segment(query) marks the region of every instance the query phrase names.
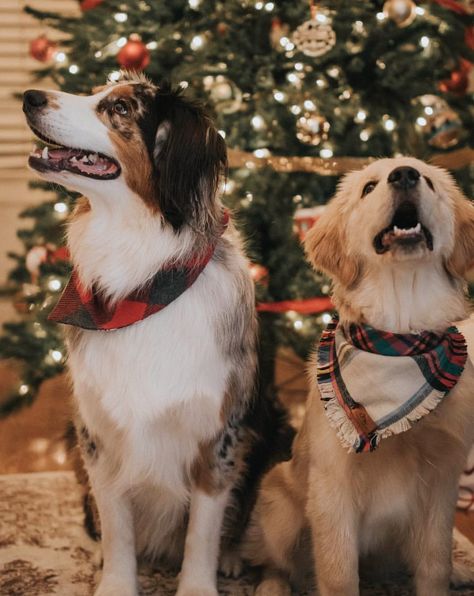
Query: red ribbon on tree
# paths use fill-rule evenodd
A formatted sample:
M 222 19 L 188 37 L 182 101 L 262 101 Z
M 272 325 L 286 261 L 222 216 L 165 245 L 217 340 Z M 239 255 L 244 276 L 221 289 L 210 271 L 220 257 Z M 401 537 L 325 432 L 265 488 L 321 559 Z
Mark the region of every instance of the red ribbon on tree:
M 290 300 L 268 303 L 259 303 L 257 306 L 257 311 L 262 312 L 285 313 L 283 312 L 294 311 L 302 315 L 316 314 L 333 309 L 334 307 L 330 298 L 328 297 L 315 297 L 315 298 L 296 300 Z

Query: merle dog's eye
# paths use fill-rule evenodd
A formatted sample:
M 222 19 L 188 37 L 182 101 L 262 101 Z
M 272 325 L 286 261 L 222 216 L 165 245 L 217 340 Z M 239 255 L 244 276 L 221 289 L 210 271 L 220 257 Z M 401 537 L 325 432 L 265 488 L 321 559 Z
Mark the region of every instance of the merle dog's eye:
M 364 187 L 362 192 L 362 196 L 365 196 L 374 190 L 377 184 L 377 182 L 373 181 L 369 181 Z
M 119 100 L 114 103 L 114 104 L 113 108 L 115 113 L 119 114 L 120 115 L 127 115 L 129 110 L 127 105 L 123 100 Z

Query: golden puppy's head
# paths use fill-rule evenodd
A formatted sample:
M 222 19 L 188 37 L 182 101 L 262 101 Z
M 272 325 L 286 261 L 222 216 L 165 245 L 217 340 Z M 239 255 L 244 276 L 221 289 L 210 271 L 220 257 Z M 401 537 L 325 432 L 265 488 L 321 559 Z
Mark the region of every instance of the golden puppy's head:
M 448 276 L 462 278 L 474 262 L 474 207 L 463 195 L 447 172 L 413 158 L 401 157 L 376 161 L 360 171 L 352 172 L 343 178 L 336 194 L 321 217 L 308 234 L 305 245 L 308 256 L 315 268 L 324 272 L 344 287 L 350 288 L 355 286 L 365 271 L 382 266 L 404 264 L 423 267 L 430 262 L 443 263 Z

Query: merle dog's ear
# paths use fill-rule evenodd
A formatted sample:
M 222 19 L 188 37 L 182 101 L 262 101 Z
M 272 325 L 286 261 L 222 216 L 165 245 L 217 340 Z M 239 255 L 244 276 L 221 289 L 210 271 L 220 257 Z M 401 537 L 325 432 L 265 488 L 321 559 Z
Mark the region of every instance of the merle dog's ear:
M 215 222 L 220 213 L 216 199 L 221 174 L 227 166 L 227 154 L 225 142 L 204 112 L 193 104 L 187 105 L 183 98 L 177 97 L 174 104 L 167 109 L 165 119 L 158 127 L 156 135 L 153 155 L 157 182 L 157 199 L 164 218 L 177 230 L 185 223 L 189 223 L 205 232 Z

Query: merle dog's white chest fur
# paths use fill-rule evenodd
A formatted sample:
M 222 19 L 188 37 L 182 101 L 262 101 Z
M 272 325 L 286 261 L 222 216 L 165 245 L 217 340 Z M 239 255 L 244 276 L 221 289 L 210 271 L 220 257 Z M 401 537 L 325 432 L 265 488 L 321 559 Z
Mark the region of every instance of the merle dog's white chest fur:
M 199 443 L 213 436 L 221 424 L 220 412 L 230 366 L 219 346 L 219 316 L 237 300 L 234 284 L 225 283 L 228 275 L 219 264 L 211 262 L 192 287 L 164 310 L 132 326 L 116 331 L 82 331 L 80 340 L 71 344 L 69 362 L 73 378 L 80 414 L 90 432 L 100 438 L 106 424 L 108 428 L 106 450 L 111 450 L 111 457 L 119 459 L 130 483 L 132 476 L 160 484 L 165 483 L 174 492 L 182 492 L 176 470 L 182 478 L 194 457 Z

